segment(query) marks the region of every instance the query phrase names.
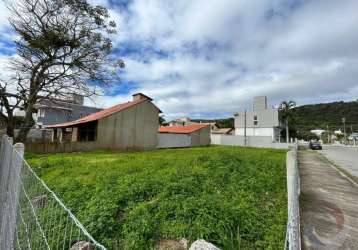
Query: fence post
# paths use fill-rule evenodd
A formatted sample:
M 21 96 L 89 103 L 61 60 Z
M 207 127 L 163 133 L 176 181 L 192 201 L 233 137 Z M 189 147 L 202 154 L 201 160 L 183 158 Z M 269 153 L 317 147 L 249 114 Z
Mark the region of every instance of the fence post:
M 7 193 L 7 189 L 9 182 L 9 174 L 11 161 L 12 151 L 13 150 L 12 143 L 12 138 L 8 137 L 7 135 L 3 135 L 1 144 L 0 161 L 0 235 L 1 233 L 1 227 L 3 220 L 5 216 L 5 208 Z
M 21 183 L 21 172 L 23 164 L 24 146 L 22 143 L 16 143 L 13 148 L 12 152 L 10 155 L 11 160 L 9 171 L 5 204 L 4 209 L 4 214 L 1 226 L 1 249 L 14 249 L 13 242 L 14 244 L 16 226 L 18 203 L 20 193 Z M 12 147 L 11 143 L 10 145 L 11 149 Z
M 288 219 L 286 237 L 285 245 L 285 249 L 294 250 L 300 250 L 301 248 L 300 222 L 299 207 L 300 184 L 298 168 L 297 155 L 297 145 L 294 146 L 287 154 L 286 162 L 287 166 L 287 183 L 288 205 Z

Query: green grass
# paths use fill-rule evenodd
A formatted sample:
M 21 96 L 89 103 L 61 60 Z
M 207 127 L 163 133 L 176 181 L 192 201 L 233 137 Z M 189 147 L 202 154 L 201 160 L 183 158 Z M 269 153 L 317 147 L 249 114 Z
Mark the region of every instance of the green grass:
M 163 150 L 131 153 L 102 152 L 41 155 L 27 155 L 29 163 L 35 170 L 76 215 L 94 237 L 111 249 L 153 249 L 159 239 L 179 239 L 184 237 L 192 242 L 199 238 L 203 238 L 224 249 L 282 249 L 284 245 L 287 213 L 285 151 L 275 150 L 217 146 L 200 148 Z

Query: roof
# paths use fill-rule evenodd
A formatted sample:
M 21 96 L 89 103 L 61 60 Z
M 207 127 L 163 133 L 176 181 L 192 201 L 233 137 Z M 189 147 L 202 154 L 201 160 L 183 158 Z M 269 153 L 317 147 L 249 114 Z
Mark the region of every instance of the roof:
M 148 99 L 151 101 L 154 100 L 152 98 L 140 92 L 138 93 L 136 93 L 132 95 L 133 97 L 138 96 L 138 95 Z
M 197 131 L 203 128 L 210 126 L 210 124 L 190 124 L 192 125 L 178 126 L 163 126 L 159 128 L 158 132 L 161 133 L 165 133 L 182 134 L 189 134 L 193 132 Z
M 212 133 L 215 134 L 229 134 L 232 130 L 233 132 L 233 128 L 220 128 L 213 130 Z
M 149 100 L 147 99 L 142 99 L 140 100 L 132 101 L 125 103 L 119 104 L 114 106 L 86 116 L 74 121 L 57 124 L 46 126 L 46 128 L 58 128 L 71 127 L 77 125 L 86 123 L 99 120 L 100 119 L 107 117 L 113 114 L 129 108 L 134 106 L 142 102 L 147 101 Z M 159 112 L 161 112 L 159 108 L 158 107 Z

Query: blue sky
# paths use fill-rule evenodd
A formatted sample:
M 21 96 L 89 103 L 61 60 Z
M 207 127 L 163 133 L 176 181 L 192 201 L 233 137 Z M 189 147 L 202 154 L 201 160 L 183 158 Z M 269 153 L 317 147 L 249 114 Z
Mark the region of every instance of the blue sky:
M 118 24 L 118 33 L 112 37 L 115 47 L 113 56 L 124 59 L 126 67 L 122 75 L 122 82 L 106 91 L 104 96 L 96 98 L 93 104 L 106 107 L 129 100 L 132 93 L 142 92 L 152 97 L 168 118 L 181 116 L 202 117 L 223 117 L 230 116 L 235 112 L 251 107 L 252 96 L 267 95 L 271 105 L 277 105 L 283 100 L 293 99 L 299 104 L 358 99 L 358 13 L 358 1 L 354 0 L 337 1 L 333 0 L 245 0 L 180 0 L 176 1 L 160 0 L 139 0 L 123 1 L 89 0 L 94 4 L 101 4 L 110 10 L 111 17 Z M 14 52 L 10 45 L 13 37 L 8 31 L 8 25 L 6 21 L 6 10 L 0 8 L 0 67 Z

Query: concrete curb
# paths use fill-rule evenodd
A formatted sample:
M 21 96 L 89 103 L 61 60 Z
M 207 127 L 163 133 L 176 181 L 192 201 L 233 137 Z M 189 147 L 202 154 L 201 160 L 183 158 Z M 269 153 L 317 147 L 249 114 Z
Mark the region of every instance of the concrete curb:
M 355 186 L 358 187 L 358 182 L 354 180 L 354 179 L 349 176 L 350 175 L 348 171 L 344 170 L 339 166 L 335 163 L 328 159 L 322 152 L 317 152 L 320 154 L 321 158 L 325 158 L 324 159 L 328 164 L 331 168 L 335 169 L 339 174 L 345 178 Z
M 357 148 L 358 150 L 358 144 L 357 146 L 349 145 L 336 145 L 322 144 L 323 147 L 335 147 L 342 148 L 340 147 L 345 148 Z

